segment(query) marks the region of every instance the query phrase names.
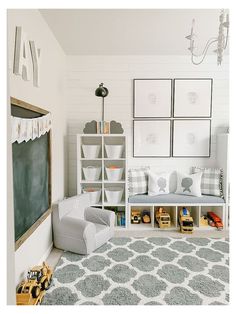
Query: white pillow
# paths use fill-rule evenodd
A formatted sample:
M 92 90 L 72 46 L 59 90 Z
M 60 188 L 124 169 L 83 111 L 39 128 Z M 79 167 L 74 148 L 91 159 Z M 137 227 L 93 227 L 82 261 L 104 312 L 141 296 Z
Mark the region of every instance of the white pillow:
M 192 175 L 180 173 L 177 172 L 177 188 L 175 193 L 178 194 L 190 195 L 200 197 L 202 196 L 201 191 L 201 182 L 202 172 L 201 172 L 194 174 L 190 174 Z
M 169 185 L 170 173 L 156 173 L 149 171 L 148 172 L 148 195 L 152 196 L 165 194 L 169 194 Z

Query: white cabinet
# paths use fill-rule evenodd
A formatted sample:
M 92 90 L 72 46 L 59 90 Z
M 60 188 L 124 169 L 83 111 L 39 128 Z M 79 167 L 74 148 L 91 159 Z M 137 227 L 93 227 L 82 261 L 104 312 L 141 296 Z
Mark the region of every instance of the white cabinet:
M 133 203 L 128 205 L 127 212 L 127 225 L 130 230 L 154 230 L 163 231 L 163 229 L 159 229 L 155 220 L 155 213 L 160 207 L 164 208 L 166 212 L 170 214 L 171 223 L 170 227 L 164 230 L 174 231 L 172 230 L 179 231 L 179 225 L 178 221 L 180 209 L 187 207 L 193 220 L 194 227 L 194 231 L 201 230 L 206 230 L 213 231 L 217 229 L 207 225 L 202 225 L 201 221 L 201 217 L 207 215 L 207 212 L 212 211 L 221 218 L 224 228 L 227 229 L 225 218 L 225 210 L 226 206 L 225 203 L 219 204 L 191 204 L 193 203 L 185 204 L 187 203 L 179 204 L 165 204 L 167 203 L 159 204 L 137 204 Z M 141 224 L 132 224 L 131 221 L 132 211 L 136 211 L 140 211 L 141 215 L 144 210 L 149 211 L 151 219 L 151 223 L 144 223 L 141 220 Z
M 126 156 L 127 152 L 126 136 L 121 134 L 77 134 L 77 194 L 84 193 L 89 193 L 92 207 L 94 206 L 115 211 L 117 218 L 117 226 L 126 227 L 126 216 L 127 194 L 127 160 Z

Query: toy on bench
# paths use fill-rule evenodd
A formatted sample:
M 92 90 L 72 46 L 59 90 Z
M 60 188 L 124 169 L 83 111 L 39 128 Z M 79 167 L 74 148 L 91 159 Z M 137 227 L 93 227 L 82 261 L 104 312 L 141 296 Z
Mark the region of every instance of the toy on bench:
M 142 222 L 145 223 L 151 223 L 151 221 L 150 210 L 143 210 L 142 213 Z
M 158 227 L 162 229 L 163 228 L 167 228 L 171 226 L 171 222 L 169 213 L 168 213 L 161 207 L 156 211 L 155 215 L 155 219 L 158 226 Z
M 141 221 L 141 211 L 139 210 L 132 210 L 131 213 L 131 223 L 135 224 L 139 224 Z
M 48 265 L 44 262 L 43 261 L 43 265 L 34 267 L 29 271 L 27 276 L 27 280 L 23 280 L 20 284 L 17 289 L 16 297 L 16 301 L 17 305 L 37 305 L 41 303 L 45 294 L 45 289 L 46 291 L 49 287 L 51 283 L 52 277 L 52 271 Z
M 209 225 L 213 227 L 214 227 L 218 228 L 216 229 L 220 231 L 223 229 L 223 224 L 221 218 L 214 213 L 215 212 L 207 212 L 207 216 L 209 220 Z
M 183 207 L 180 211 L 179 215 L 179 219 L 180 231 L 182 233 L 189 233 L 189 234 L 193 233 L 193 219 L 190 215 L 190 214 L 189 210 L 185 207 Z

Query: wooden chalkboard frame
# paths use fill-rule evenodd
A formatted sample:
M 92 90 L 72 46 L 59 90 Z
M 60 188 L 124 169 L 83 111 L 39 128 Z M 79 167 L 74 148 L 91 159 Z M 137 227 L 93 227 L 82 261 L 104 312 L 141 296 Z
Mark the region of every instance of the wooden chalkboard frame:
M 48 176 L 48 193 L 49 207 L 37 221 L 15 242 L 15 250 L 17 250 L 30 236 L 46 218 L 51 214 L 52 210 L 51 189 L 51 139 L 52 135 L 51 134 L 51 129 L 48 133 L 48 165 L 49 169 Z M 10 97 L 11 105 L 17 106 L 40 114 L 45 115 L 49 113 L 47 110 L 41 108 L 15 98 L 14 97 Z

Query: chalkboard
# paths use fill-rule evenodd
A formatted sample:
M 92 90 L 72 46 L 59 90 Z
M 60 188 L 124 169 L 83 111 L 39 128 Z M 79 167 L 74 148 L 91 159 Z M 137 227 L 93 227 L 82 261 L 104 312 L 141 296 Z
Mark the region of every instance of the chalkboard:
M 22 143 L 14 142 L 12 146 L 13 174 L 14 209 L 15 227 L 15 232 L 16 250 L 48 215 L 51 207 L 50 162 L 50 133 L 47 133 L 39 138 L 34 139 L 27 142 L 23 141 Z M 30 105 L 18 100 L 17 102 L 12 98 L 11 114 L 14 116 L 25 118 L 34 118 L 42 115 L 43 109 Z

